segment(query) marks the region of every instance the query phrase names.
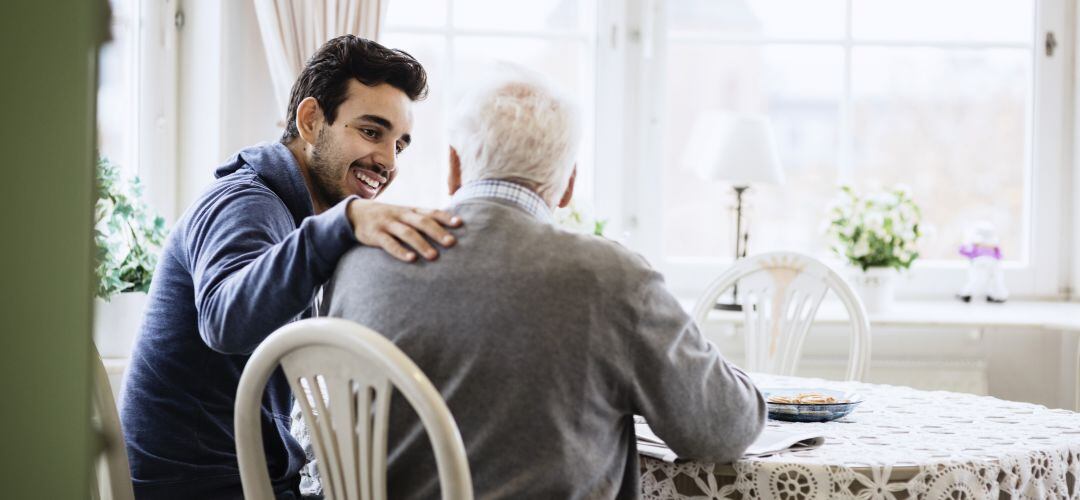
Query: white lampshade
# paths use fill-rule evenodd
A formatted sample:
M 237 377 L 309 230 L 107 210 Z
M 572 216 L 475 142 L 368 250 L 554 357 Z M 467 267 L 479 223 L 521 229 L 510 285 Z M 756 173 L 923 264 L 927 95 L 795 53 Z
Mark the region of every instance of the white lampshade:
M 778 184 L 783 182 L 784 177 L 768 118 L 762 115 L 738 114 L 713 110 L 706 110 L 700 114 L 694 125 L 683 160 L 684 167 L 693 171 L 702 179 L 728 181 L 737 186 L 758 183 Z

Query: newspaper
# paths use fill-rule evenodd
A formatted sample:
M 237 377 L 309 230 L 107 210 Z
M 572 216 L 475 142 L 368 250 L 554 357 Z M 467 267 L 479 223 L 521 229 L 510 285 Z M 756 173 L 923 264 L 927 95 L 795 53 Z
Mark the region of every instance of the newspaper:
M 798 432 L 786 431 L 773 428 L 766 428 L 745 452 L 743 458 L 763 457 L 783 452 L 811 449 L 821 446 L 825 442 L 825 437 L 818 433 L 802 431 Z M 637 439 L 637 449 L 639 454 L 659 459 L 668 462 L 674 462 L 680 458 L 658 437 L 641 417 L 635 417 L 635 431 Z

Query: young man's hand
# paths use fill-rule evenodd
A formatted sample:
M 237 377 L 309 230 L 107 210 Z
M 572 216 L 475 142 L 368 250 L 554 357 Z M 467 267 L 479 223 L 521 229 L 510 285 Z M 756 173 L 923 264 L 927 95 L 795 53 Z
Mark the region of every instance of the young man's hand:
M 396 258 L 408 262 L 416 260 L 418 253 L 428 260 L 437 259 L 438 252 L 425 238 L 425 236 L 445 247 L 453 246 L 456 240 L 444 227 L 460 227 L 462 223 L 460 218 L 442 210 L 430 210 L 392 205 L 361 199 L 354 199 L 348 204 L 346 212 L 356 238 L 362 244 L 381 248 Z

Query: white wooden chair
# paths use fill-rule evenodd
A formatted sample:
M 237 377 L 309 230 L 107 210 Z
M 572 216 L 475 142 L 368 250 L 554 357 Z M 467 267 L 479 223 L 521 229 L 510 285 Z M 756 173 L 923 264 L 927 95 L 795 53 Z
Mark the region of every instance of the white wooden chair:
M 816 259 L 802 254 L 787 252 L 774 252 L 755 255 L 740 260 L 710 284 L 695 306 L 693 316 L 698 325 L 704 327 L 706 319 L 717 303 L 719 297 L 738 283 L 738 302 L 742 307 L 744 318 L 746 370 L 785 375 L 794 374 L 810 326 L 827 291 L 833 290 L 848 311 L 852 324 L 846 380 L 861 380 L 865 377 L 870 357 L 870 328 L 867 314 L 860 300 L 851 287 L 840 275 Z
M 92 347 L 93 351 L 94 378 L 92 398 L 92 423 L 98 439 L 100 453 L 94 463 L 94 470 L 91 476 L 91 498 L 102 500 L 134 500 L 128 459 L 118 412 L 107 373 L 96 347 Z
M 310 431 L 323 489 L 328 498 L 337 500 L 386 499 L 387 418 L 392 392 L 396 387 L 416 411 L 430 438 L 435 455 L 443 499 L 471 500 L 473 495 L 471 478 L 463 442 L 455 422 L 440 394 L 416 365 L 390 341 L 372 330 L 343 319 L 315 318 L 286 325 L 268 337 L 250 357 L 239 382 L 235 410 L 237 452 L 244 495 L 249 500 L 272 499 L 273 495 L 262 442 L 260 406 L 266 383 L 275 369 L 281 365 L 300 406 Z
M 1075 365 L 1078 371 L 1076 379 L 1074 381 L 1074 411 L 1080 412 L 1080 333 L 1076 336 L 1078 337 L 1076 357 Z

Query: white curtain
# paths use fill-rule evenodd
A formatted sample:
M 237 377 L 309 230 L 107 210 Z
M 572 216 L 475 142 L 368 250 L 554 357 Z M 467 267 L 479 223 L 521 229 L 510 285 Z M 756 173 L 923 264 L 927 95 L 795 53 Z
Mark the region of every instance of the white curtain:
M 307 60 L 323 44 L 330 39 L 345 34 L 351 34 L 376 41 L 390 0 L 254 0 L 258 21 L 277 100 L 279 117 L 284 120 L 291 88 Z

